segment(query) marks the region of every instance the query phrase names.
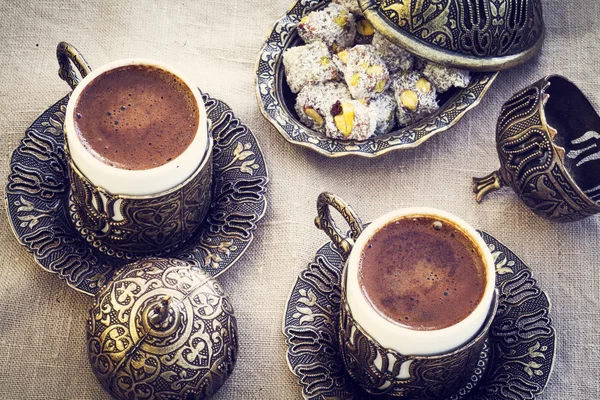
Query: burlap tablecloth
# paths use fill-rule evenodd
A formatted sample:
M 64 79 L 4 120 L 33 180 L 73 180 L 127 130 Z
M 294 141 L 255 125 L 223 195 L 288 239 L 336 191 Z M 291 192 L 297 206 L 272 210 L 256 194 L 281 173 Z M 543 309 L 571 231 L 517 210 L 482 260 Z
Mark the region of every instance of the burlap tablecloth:
M 117 1 L 67 0 L 1 0 L 0 5 L 0 123 L 1 137 L 0 187 L 6 185 L 9 155 L 23 137 L 24 131 L 41 112 L 68 92 L 68 86 L 57 77 L 56 44 L 64 39 L 79 48 L 93 67 L 125 57 L 148 57 L 162 60 L 188 72 L 203 90 L 229 103 L 236 113 L 258 136 L 270 169 L 269 206 L 254 243 L 238 264 L 221 278 L 237 311 L 240 342 L 239 360 L 232 376 L 215 399 L 301 399 L 300 390 L 285 361 L 285 345 L 281 330 L 283 308 L 294 280 L 327 238 L 313 227 L 316 196 L 323 190 L 335 192 L 352 204 L 366 222 L 397 207 L 424 205 L 442 208 L 458 215 L 501 240 L 533 268 L 534 275 L 554 303 L 551 315 L 559 335 L 555 371 L 542 399 L 600 399 L 600 272 L 600 218 L 569 224 L 551 223 L 534 216 L 509 189 L 494 195 L 478 206 L 471 191 L 471 177 L 487 174 L 498 166 L 494 142 L 495 122 L 502 103 L 515 92 L 548 73 L 564 74 L 582 87 L 596 104 L 600 106 L 600 31 L 598 27 L 600 4 L 597 0 L 543 0 L 548 35 L 542 54 L 529 64 L 501 74 L 482 104 L 451 130 L 437 136 L 417 149 L 392 153 L 375 159 L 329 159 L 287 143 L 260 115 L 254 95 L 254 65 L 258 51 L 272 25 L 290 7 L 290 0 L 206 1 L 121 0 Z M 44 272 L 14 238 L 3 211 L 0 223 L 0 399 L 108 399 L 108 395 L 100 388 L 88 365 L 85 341 L 85 322 L 92 299 L 68 288 L 58 277 Z

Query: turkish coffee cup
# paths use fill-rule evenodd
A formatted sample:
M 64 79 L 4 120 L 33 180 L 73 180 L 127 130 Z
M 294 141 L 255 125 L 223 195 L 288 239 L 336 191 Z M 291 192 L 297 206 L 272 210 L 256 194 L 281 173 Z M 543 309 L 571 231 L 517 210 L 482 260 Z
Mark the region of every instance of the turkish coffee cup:
M 62 41 L 58 46 L 59 76 L 69 84 L 73 90 L 66 108 L 64 129 L 70 186 L 70 213 L 76 228 L 85 239 L 106 254 L 132 258 L 168 252 L 184 243 L 202 223 L 210 207 L 212 179 L 212 152 L 213 142 L 203 100 L 200 93 L 191 80 L 182 73 L 160 62 L 143 59 L 129 59 L 112 62 L 92 71 L 82 55 L 71 45 Z M 134 94 L 122 90 L 126 84 L 136 89 Z M 73 65 L 78 69 L 83 79 L 79 79 Z
M 369 394 L 414 399 L 436 399 L 449 397 L 468 385 L 479 363 L 497 307 L 494 260 L 486 244 L 474 228 L 461 219 L 445 211 L 426 207 L 405 208 L 393 211 L 378 218 L 367 226 L 363 224 L 353 209 L 337 196 L 329 193 L 323 193 L 318 197 L 316 225 L 328 235 L 346 259 L 343 273 L 339 336 L 340 350 L 345 367 L 351 377 Z M 351 228 L 349 235 L 345 235 L 335 224 L 330 212 L 330 206 L 339 211 Z

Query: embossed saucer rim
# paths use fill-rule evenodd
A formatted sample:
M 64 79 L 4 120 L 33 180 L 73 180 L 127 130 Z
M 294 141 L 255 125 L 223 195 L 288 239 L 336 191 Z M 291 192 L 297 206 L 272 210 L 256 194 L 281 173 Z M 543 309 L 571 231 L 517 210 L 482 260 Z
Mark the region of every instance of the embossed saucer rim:
M 256 235 L 253 234 L 246 243 L 246 249 L 238 254 L 230 263 L 228 267 L 211 276 L 216 279 L 238 262 L 238 261 L 246 252 L 255 239 Z M 252 130 L 248 127 L 249 133 L 254 136 L 256 145 L 263 158 L 263 166 L 265 170 L 265 188 L 269 185 L 270 181 L 269 174 L 269 168 L 259 140 L 257 140 L 255 135 Z M 269 203 L 267 194 L 266 190 L 263 198 L 264 204 L 261 212 L 258 214 L 255 222 L 258 224 L 265 216 L 268 208 Z M 228 103 L 210 95 L 206 92 L 201 92 L 202 94 L 206 94 L 213 99 L 223 103 L 233 114 L 233 108 Z M 210 208 L 207 215 L 207 217 L 210 213 Z
M 53 271 L 44 266 L 36 256 L 27 246 L 18 235 L 10 215 L 10 210 L 8 201 L 7 184 L 2 187 L 3 192 L 5 212 L 9 225 L 14 236 L 18 242 L 32 257 L 35 264 L 45 272 L 55 275 L 59 275 L 60 271 Z M 263 160 L 263 167 L 265 171 L 264 182 L 265 189 L 270 182 L 269 173 L 269 169 L 261 145 L 253 131 L 234 114 L 233 109 L 225 102 L 216 97 L 213 97 L 206 92 L 201 91 L 202 95 L 206 95 L 208 98 L 223 104 L 232 113 L 233 117 L 239 120 L 241 125 L 245 126 L 251 136 L 253 136 L 255 144 L 261 155 Z M 245 254 L 250 246 L 254 241 L 256 232 L 254 232 L 245 242 L 244 250 L 231 260 L 227 266 L 215 274 L 210 276 L 216 279 L 222 274 L 227 271 L 238 262 L 241 257 Z M 264 217 L 268 208 L 268 199 L 266 189 L 262 199 L 263 205 L 261 211 L 256 214 L 255 224 L 258 224 Z M 94 297 L 94 294 L 88 292 L 72 283 L 68 279 L 59 278 L 64 281 L 70 289 L 88 296 Z M 70 98 L 71 92 L 55 102 L 44 110 L 33 120 L 32 124 L 36 122 L 48 111 L 64 100 Z M 9 150 L 9 155 L 7 159 L 8 166 L 7 170 L 10 175 L 13 154 L 21 145 L 22 138 L 15 147 Z M 124 266 L 129 263 L 124 263 L 123 265 L 115 267 L 115 274 Z M 104 284 L 99 286 L 99 290 L 109 282 L 105 282 Z M 176 258 L 177 253 L 169 255 Z M 24 129 L 26 133 L 31 125 Z M 85 247 L 92 247 L 87 242 Z M 76 228 L 70 225 L 73 230 Z M 210 215 L 210 208 L 208 215 Z
M 214 275 L 210 275 L 214 278 L 217 278 L 225 272 L 229 270 L 232 266 L 236 264 L 240 258 L 244 255 L 250 246 L 254 241 L 256 236 L 254 233 L 247 242 L 246 246 L 246 250 L 243 251 L 236 257 L 231 261 L 229 266 L 221 271 Z M 247 129 L 253 137 L 254 135 L 257 148 L 263 157 L 263 166 L 265 170 L 265 184 L 264 182 L 265 188 L 269 185 L 270 181 L 269 174 L 269 168 L 261 146 L 259 140 L 256 140 L 256 137 L 250 128 Z M 256 219 L 256 223 L 260 222 L 266 214 L 268 208 L 269 202 L 266 190 L 263 198 L 264 204 L 262 211 L 258 214 Z M 233 108 L 230 107 L 228 103 L 211 96 L 214 99 L 219 101 L 225 105 L 233 112 Z M 201 92 L 207 94 L 209 93 Z M 209 213 L 210 215 L 210 208 Z
M 395 150 L 412 149 L 421 145 L 433 136 L 442 133 L 455 126 L 469 111 L 478 106 L 489 90 L 493 85 L 500 72 L 496 71 L 489 78 L 488 82 L 482 90 L 480 95 L 468 106 L 460 112 L 457 115 L 453 120 L 444 126 L 433 131 L 412 143 L 396 144 L 374 152 L 356 151 L 347 150 L 343 151 L 328 151 L 311 142 L 294 139 L 279 124 L 275 119 L 268 114 L 260 93 L 258 68 L 261 62 L 262 55 L 266 52 L 270 38 L 279 25 L 286 19 L 293 10 L 303 0 L 294 0 L 283 16 L 275 21 L 267 34 L 264 42 L 258 53 L 256 61 L 254 65 L 254 81 L 255 95 L 260 111 L 263 116 L 280 134 L 289 143 L 308 148 L 316 152 L 329 158 L 338 158 L 346 156 L 355 156 L 369 158 L 373 158 Z M 298 122 L 298 126 L 309 136 L 316 137 L 320 139 L 328 139 L 321 134 L 309 128 Z M 365 141 L 342 141 L 334 139 L 329 139 L 338 142 L 347 142 L 348 145 L 368 142 L 378 139 L 373 138 Z M 274 75 L 274 80 L 273 91 L 277 91 L 277 75 Z M 398 128 L 382 137 L 411 127 Z M 462 92 L 460 91 L 445 102 L 449 103 Z M 444 111 L 441 107 L 436 113 L 432 114 L 429 118 L 433 117 Z M 284 107 L 280 103 L 279 107 Z M 291 119 L 291 114 L 287 113 Z
M 5 209 L 5 216 L 6 216 L 13 235 L 20 245 L 26 249 L 27 253 L 31 254 L 36 265 L 44 271 L 54 274 L 58 274 L 58 272 L 52 271 L 48 271 L 28 248 L 18 235 L 13 223 L 10 213 L 7 190 L 7 185 L 2 186 L 4 202 L 3 202 Z M 17 145 L 13 148 L 9 150 L 9 154 L 7 160 L 7 170 L 10 175 L 12 160 L 13 153 L 18 149 L 21 144 L 21 138 Z M 39 116 L 35 117 L 35 121 L 41 117 L 45 112 L 53 107 L 64 99 L 63 97 L 44 110 Z M 81 289 L 71 285 L 67 282 L 70 288 L 76 291 L 84 294 L 90 296 L 90 294 Z M 70 98 L 71 92 L 66 95 Z M 25 131 L 30 128 L 28 126 Z
M 289 350 L 288 337 L 285 332 L 287 326 L 286 321 L 287 312 L 295 290 L 300 278 L 301 273 L 308 268 L 304 266 L 298 272 L 293 281 L 284 307 L 282 319 L 281 333 L 283 337 L 286 348 L 285 353 L 285 360 L 289 371 L 296 379 L 296 383 L 300 388 L 302 397 L 306 400 L 311 400 L 312 398 L 307 396 L 302 388 L 301 377 L 295 373 L 289 357 Z M 534 399 L 544 394 L 550 380 L 554 372 L 556 361 L 558 343 L 556 338 L 557 334 L 555 327 L 551 325 L 552 334 L 554 338 L 554 343 L 548 375 L 544 385 L 536 395 Z M 548 302 L 547 311 L 549 314 L 552 310 L 553 304 L 547 290 L 538 287 L 540 291 Z M 487 380 L 492 371 L 490 368 L 493 364 L 487 366 L 482 378 L 483 382 Z M 492 342 L 490 339 L 488 354 L 488 359 L 494 361 Z M 331 241 L 327 241 L 320 246 L 314 256 L 318 256 L 320 250 L 329 245 L 333 246 Z M 530 270 L 532 269 L 517 255 L 511 251 L 515 258 L 517 259 Z M 466 400 L 470 400 L 472 396 L 478 394 L 471 392 L 466 396 Z M 493 238 L 501 244 L 496 238 L 481 229 L 477 231 L 484 233 Z M 317 257 L 307 263 L 309 266 Z M 339 310 L 336 310 L 334 314 L 339 315 Z M 337 336 L 334 340 L 339 345 Z M 477 390 L 478 385 L 473 389 Z M 504 246 L 510 250 L 505 244 Z

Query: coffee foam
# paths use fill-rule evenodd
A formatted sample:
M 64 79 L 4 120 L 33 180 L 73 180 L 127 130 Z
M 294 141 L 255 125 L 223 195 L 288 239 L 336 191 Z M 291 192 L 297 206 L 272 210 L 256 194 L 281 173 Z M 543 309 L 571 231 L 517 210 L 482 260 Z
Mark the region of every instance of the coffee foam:
M 487 281 L 483 254 L 467 233 L 451 222 L 437 217 L 421 216 L 410 216 L 391 221 L 377 230 L 368 241 L 360 257 L 358 277 L 362 293 L 374 309 L 388 320 L 411 329 L 420 330 L 439 330 L 453 325 L 464 319 L 477 307 L 483 296 Z
M 170 162 L 186 150 L 194 138 L 199 122 L 199 113 L 193 94 L 183 81 L 168 71 L 152 66 L 129 65 L 117 68 L 95 78 L 82 92 L 74 109 L 74 122 L 77 134 L 85 148 L 96 158 L 104 163 L 121 169 L 140 170 L 155 168 Z

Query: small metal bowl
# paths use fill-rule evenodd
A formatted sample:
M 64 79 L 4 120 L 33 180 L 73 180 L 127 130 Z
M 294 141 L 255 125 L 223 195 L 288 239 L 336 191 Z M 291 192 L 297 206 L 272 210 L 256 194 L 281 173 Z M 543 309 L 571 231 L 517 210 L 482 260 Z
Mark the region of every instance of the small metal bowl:
M 509 185 L 532 211 L 545 218 L 561 222 L 576 221 L 600 212 L 600 117 L 590 102 L 577 86 L 562 76 L 554 75 L 544 78 L 516 94 L 503 105 L 498 121 L 496 135 L 497 148 L 501 165 L 500 169 L 482 178 L 474 178 L 477 201 L 481 201 L 488 193 Z
M 471 82 L 467 88 L 461 89 L 454 88 L 439 96 L 440 109 L 435 113 L 413 125 L 362 141 L 330 139 L 323 134 L 307 127 L 301 123 L 294 109 L 296 95 L 292 93 L 287 84 L 281 56 L 287 48 L 303 44 L 297 33 L 297 25 L 304 16 L 312 11 L 323 8 L 329 4 L 330 0 L 307 1 L 297 0 L 283 18 L 276 22 L 259 54 L 256 66 L 256 91 L 259 107 L 265 118 L 291 143 L 307 147 L 328 157 L 338 157 L 352 155 L 367 157 L 375 157 L 390 151 L 417 147 L 431 137 L 452 127 L 470 110 L 477 106 L 496 78 L 498 72 L 473 72 Z

